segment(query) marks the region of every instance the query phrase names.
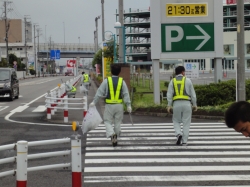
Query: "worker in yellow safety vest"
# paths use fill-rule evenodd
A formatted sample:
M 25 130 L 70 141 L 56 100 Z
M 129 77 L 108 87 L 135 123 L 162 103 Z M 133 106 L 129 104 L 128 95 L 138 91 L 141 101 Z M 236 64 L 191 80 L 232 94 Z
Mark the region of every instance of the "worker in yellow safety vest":
M 121 71 L 121 67 L 116 64 L 112 64 L 111 69 L 112 77 L 108 77 L 108 78 L 104 80 L 98 89 L 93 101 L 90 105 L 90 107 L 95 106 L 99 99 L 105 97 L 105 101 L 106 105 L 105 104 L 104 119 L 104 123 L 106 127 L 106 134 L 107 138 L 111 138 L 111 141 L 113 146 L 117 146 L 117 137 L 119 137 L 121 132 L 121 128 L 120 126 L 122 122 L 124 110 L 123 112 L 123 103 L 127 105 L 127 110 L 130 114 L 132 112 L 131 103 L 128 89 L 126 84 L 123 78 L 117 76 L 119 75 Z M 112 125 L 112 124 L 114 124 L 114 129 Z
M 66 83 L 66 92 L 68 97 L 71 97 L 75 98 L 76 92 L 77 90 L 75 86 L 71 85 L 68 83 Z
M 186 77 L 185 76 L 185 68 L 182 66 L 178 66 L 175 70 L 176 77 L 171 80 L 169 84 L 167 94 L 168 106 L 168 110 L 169 114 L 173 105 L 173 115 L 172 119 L 174 124 L 175 134 L 177 139 L 176 142 L 177 145 L 181 145 L 186 146 L 187 144 L 188 139 L 189 135 L 189 130 L 191 122 L 192 110 L 192 105 L 194 109 L 194 111 L 197 111 L 196 94 L 192 83 L 190 79 Z M 181 130 L 181 123 L 183 123 L 183 130 Z
M 89 75 L 84 72 L 82 72 L 82 80 L 83 84 L 86 88 L 88 90 L 89 89 L 90 79 Z

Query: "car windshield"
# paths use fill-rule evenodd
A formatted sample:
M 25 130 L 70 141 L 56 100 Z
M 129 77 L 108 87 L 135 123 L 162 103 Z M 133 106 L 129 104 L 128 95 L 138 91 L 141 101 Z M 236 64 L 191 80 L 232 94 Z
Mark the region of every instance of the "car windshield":
M 0 70 L 0 81 L 5 81 L 10 79 L 10 71 L 8 70 Z

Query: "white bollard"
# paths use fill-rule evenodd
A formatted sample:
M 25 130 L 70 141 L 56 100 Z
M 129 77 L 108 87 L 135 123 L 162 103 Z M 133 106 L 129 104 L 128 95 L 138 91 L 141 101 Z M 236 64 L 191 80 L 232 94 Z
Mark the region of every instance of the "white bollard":
M 67 123 L 68 123 L 68 99 L 67 101 L 68 97 L 67 95 L 63 98 L 65 98 L 64 103 L 64 122 Z
M 47 119 L 51 119 L 51 104 L 49 103 L 50 101 L 50 99 L 46 99 L 47 111 Z M 50 97 L 49 93 L 48 96 L 49 97 Z
M 17 144 L 17 158 L 16 162 L 17 167 L 16 172 L 16 187 L 26 187 L 27 185 L 27 158 L 28 146 L 28 142 L 26 141 L 18 141 Z
M 72 172 L 72 187 L 82 187 L 82 164 L 81 155 L 82 157 L 81 150 L 81 136 L 79 135 L 72 135 L 71 140 L 71 154 Z
M 57 91 L 56 90 L 52 92 L 54 92 L 54 99 L 55 97 L 54 102 L 54 107 L 58 106 L 57 105 Z M 55 107 L 54 111 L 57 112 L 57 109 Z

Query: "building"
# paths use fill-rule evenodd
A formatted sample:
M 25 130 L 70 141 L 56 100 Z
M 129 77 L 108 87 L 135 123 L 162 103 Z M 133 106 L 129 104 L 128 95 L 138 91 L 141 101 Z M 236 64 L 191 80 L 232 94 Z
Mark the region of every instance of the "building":
M 127 62 L 133 62 L 133 64 L 144 62 L 151 61 L 150 57 L 151 51 L 151 46 L 150 13 L 150 8 L 142 10 L 135 10 L 129 9 L 129 11 L 124 11 L 124 25 L 126 29 L 126 50 Z M 224 4 L 223 9 L 224 42 L 224 58 L 228 59 L 223 61 L 223 70 L 236 70 L 235 61 L 237 54 L 237 9 L 236 4 Z M 245 39 L 246 43 L 245 47 L 246 55 L 246 69 L 250 71 L 250 5 L 249 1 L 245 1 Z M 199 69 L 202 71 L 209 71 L 214 69 L 213 59 L 207 59 L 178 59 L 182 62 L 197 62 L 200 64 Z M 171 64 L 162 62 L 161 61 L 160 66 L 161 71 L 167 71 L 172 69 Z M 116 12 L 116 17 L 120 16 Z
M 9 19 L 8 22 L 9 22 L 8 41 L 8 46 L 9 54 L 14 54 L 24 62 L 22 63 L 26 63 L 25 58 L 25 29 L 26 31 L 27 53 L 28 56 L 32 54 L 33 54 L 32 33 L 32 26 L 31 22 L 26 22 L 26 25 L 25 22 L 21 19 Z M 5 40 L 6 36 L 5 35 L 6 31 L 5 20 L 0 20 L 0 42 L 1 56 L 2 58 L 6 58 L 7 51 L 6 50 L 6 44 Z

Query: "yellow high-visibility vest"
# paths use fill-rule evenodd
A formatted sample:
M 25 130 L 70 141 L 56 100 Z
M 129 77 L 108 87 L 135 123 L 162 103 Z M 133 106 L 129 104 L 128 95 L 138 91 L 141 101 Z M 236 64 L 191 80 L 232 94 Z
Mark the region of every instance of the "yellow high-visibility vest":
M 175 77 L 173 80 L 174 92 L 175 90 L 174 94 L 173 101 L 178 100 L 191 100 L 190 97 L 191 96 L 188 96 L 185 92 L 185 85 L 186 77 L 182 77 L 182 79 L 181 80 L 177 80 Z
M 121 97 L 121 91 L 123 82 L 123 78 L 119 77 L 118 79 L 117 86 L 116 90 L 114 90 L 114 86 L 112 77 L 108 77 L 107 79 L 108 83 L 108 95 L 105 101 L 106 101 L 107 104 L 119 104 L 123 102 L 123 99 Z
M 76 92 L 77 91 L 76 87 L 72 86 L 72 88 L 70 92 Z
M 84 74 L 83 77 L 84 77 L 84 81 L 82 82 L 89 82 L 89 78 L 88 74 Z

